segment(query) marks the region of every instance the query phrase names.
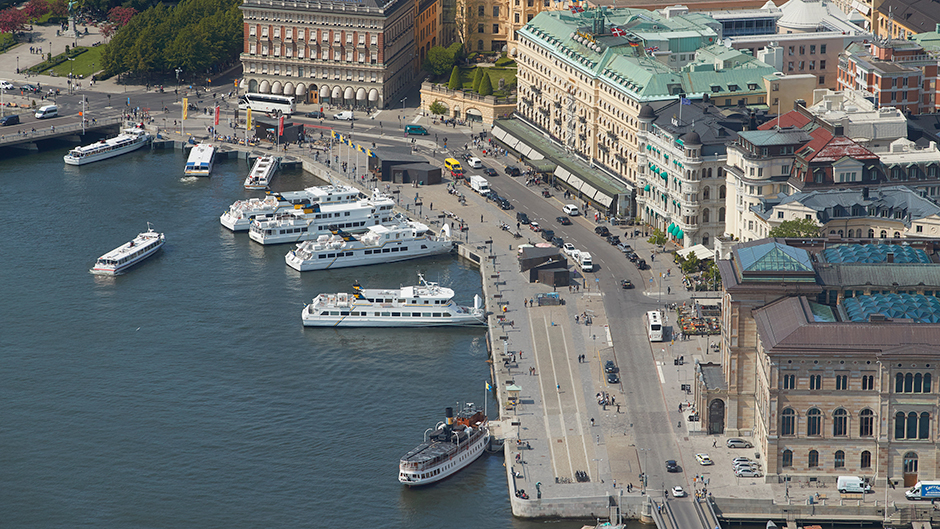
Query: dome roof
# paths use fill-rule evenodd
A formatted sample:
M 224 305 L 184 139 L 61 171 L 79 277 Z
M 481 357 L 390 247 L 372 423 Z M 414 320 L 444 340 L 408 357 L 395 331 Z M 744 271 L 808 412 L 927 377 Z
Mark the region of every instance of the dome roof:
M 641 106 L 641 108 L 637 119 L 647 119 L 652 120 L 656 118 L 655 112 L 649 104 L 645 104 Z
M 680 138 L 685 145 L 702 145 L 701 138 L 695 131 L 684 134 Z
M 844 31 L 845 27 L 850 25 L 844 12 L 834 4 L 826 0 L 790 0 L 780 8 L 784 15 L 777 21 L 777 26 L 802 32 L 815 32 L 819 26 L 831 26 L 833 30 Z

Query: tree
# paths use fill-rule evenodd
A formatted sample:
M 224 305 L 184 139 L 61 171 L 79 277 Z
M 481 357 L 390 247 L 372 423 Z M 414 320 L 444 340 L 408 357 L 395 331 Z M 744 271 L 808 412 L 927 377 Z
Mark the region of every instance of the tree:
M 711 260 L 702 275 L 709 290 L 720 290 L 721 278 L 719 270 L 714 260 Z
M 492 95 L 493 91 L 492 83 L 488 73 L 484 73 L 478 92 L 482 96 L 487 96 Z
M 23 30 L 27 21 L 27 15 L 21 10 L 11 7 L 0 12 L 0 33 L 15 33 Z
M 812 219 L 802 219 L 785 221 L 770 230 L 768 236 L 772 238 L 777 237 L 785 238 L 786 237 L 818 237 L 820 232 L 819 227 Z
M 652 234 L 648 239 L 648 242 L 654 245 L 661 246 L 665 244 L 668 240 L 666 235 L 662 230 L 655 229 Z
M 68 8 L 66 0 L 52 0 L 50 4 L 50 12 L 52 16 L 56 17 L 63 18 L 68 16 Z
M 47 0 L 30 0 L 23 10 L 30 20 L 37 20 L 44 15 L 50 10 L 50 6 Z
M 442 102 L 438 101 L 434 101 L 430 106 L 429 104 L 429 110 L 432 114 L 437 115 L 443 115 L 447 113 L 447 108 Z
M 138 12 L 135 8 L 119 6 L 111 9 L 108 14 L 108 19 L 111 24 L 113 24 L 118 28 L 125 26 Z
M 472 82 L 472 90 L 479 91 L 480 85 L 482 81 L 483 75 L 484 73 L 482 68 L 476 67 L 474 75 Z
M 449 90 L 457 90 L 462 88 L 462 82 L 459 67 L 455 65 L 452 70 L 448 85 Z
M 436 46 L 431 48 L 428 52 L 423 65 L 423 68 L 434 76 L 443 76 L 452 70 L 454 63 L 453 54 L 446 48 L 440 46 Z
M 686 258 L 681 260 L 679 264 L 681 269 L 683 273 L 688 274 L 692 274 L 698 271 L 700 263 L 700 261 L 694 253 L 690 253 Z
M 113 24 L 109 23 L 100 23 L 99 26 L 99 31 L 101 35 L 107 39 L 110 39 L 116 33 L 117 29 Z

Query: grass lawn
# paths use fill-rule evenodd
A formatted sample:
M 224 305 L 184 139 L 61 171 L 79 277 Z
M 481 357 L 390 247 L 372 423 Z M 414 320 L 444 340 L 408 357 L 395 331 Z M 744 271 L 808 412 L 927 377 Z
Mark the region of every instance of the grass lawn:
M 71 71 L 75 76 L 82 75 L 87 78 L 96 72 L 102 69 L 101 55 L 105 46 L 98 46 L 96 47 L 88 47 L 87 51 L 76 57 L 74 61 L 66 61 L 43 73 L 54 71 L 58 77 L 67 77 Z
M 515 83 L 517 68 L 506 68 L 484 67 L 480 69 L 489 74 L 493 86 L 494 92 L 499 92 L 499 79 L 505 79 L 505 84 L 507 87 Z M 460 68 L 462 85 L 464 90 L 472 90 L 472 83 L 476 67 Z

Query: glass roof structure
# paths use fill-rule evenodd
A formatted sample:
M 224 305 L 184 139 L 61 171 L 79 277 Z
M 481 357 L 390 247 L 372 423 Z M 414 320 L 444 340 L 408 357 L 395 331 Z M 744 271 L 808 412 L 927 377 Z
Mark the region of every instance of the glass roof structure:
M 808 302 L 812 313 L 814 322 L 828 322 L 830 323 L 838 321 L 833 311 L 832 307 L 814 302 Z
M 813 272 L 812 264 L 808 251 L 774 242 L 765 244 L 739 249 L 737 252 L 740 259 L 740 265 L 743 272 Z
M 930 258 L 924 250 L 905 245 L 887 244 L 845 244 L 828 247 L 822 252 L 827 262 L 832 263 L 866 263 L 870 264 L 887 262 L 887 254 L 894 253 L 894 263 L 908 263 L 931 264 Z
M 855 322 L 868 322 L 870 314 L 883 314 L 889 318 L 903 318 L 910 319 L 917 323 L 940 323 L 940 298 L 933 296 L 902 294 L 873 294 L 871 295 L 846 298 L 843 302 L 843 307 L 848 318 Z

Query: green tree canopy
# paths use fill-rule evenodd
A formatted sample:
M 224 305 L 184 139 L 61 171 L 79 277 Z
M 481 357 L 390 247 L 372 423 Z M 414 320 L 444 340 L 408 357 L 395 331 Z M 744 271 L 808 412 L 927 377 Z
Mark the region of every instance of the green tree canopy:
M 667 236 L 663 231 L 656 229 L 648 239 L 649 243 L 660 246 L 665 244 L 668 240 Z
M 492 95 L 493 91 L 492 83 L 488 73 L 484 73 L 478 92 L 482 96 L 487 96 Z
M 692 274 L 698 271 L 700 263 L 700 261 L 694 253 L 690 253 L 687 257 L 683 259 L 680 256 L 680 267 L 683 273 L 688 274 Z
M 447 108 L 442 102 L 438 101 L 434 101 L 430 106 L 429 104 L 429 110 L 432 114 L 437 115 L 442 115 L 447 112 Z
M 453 67 L 448 85 L 448 88 L 452 90 L 457 90 L 462 88 L 462 82 L 459 67 L 455 65 Z
M 768 235 L 770 237 L 818 237 L 820 232 L 819 228 L 813 220 L 805 219 L 801 219 L 784 221 L 779 225 L 771 229 Z
M 482 81 L 483 75 L 484 73 L 482 68 L 476 67 L 474 73 L 472 84 L 472 89 L 475 91 L 479 91 L 480 85 Z
M 429 50 L 422 66 L 424 70 L 435 76 L 439 77 L 444 75 L 451 71 L 454 65 L 454 60 L 453 53 L 446 48 L 439 46 L 435 46 Z

